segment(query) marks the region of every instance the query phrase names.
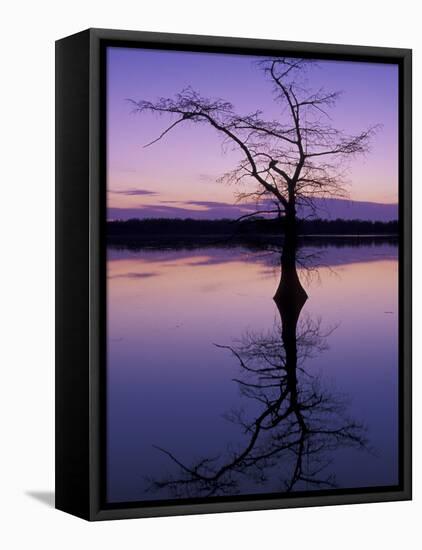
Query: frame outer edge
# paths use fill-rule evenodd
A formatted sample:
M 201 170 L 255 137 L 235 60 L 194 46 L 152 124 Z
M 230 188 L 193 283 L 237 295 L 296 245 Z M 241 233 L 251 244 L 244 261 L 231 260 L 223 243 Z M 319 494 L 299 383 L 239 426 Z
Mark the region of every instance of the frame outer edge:
M 403 56 L 403 153 L 403 212 L 404 216 L 403 225 L 403 274 L 404 278 L 403 285 L 403 338 L 404 398 L 403 425 L 404 446 L 403 450 L 404 482 L 404 493 L 412 500 L 412 50 L 407 50 Z
M 88 336 L 89 323 L 88 314 L 88 271 L 89 253 L 87 245 L 88 239 L 88 166 L 89 162 L 88 139 L 88 31 L 83 31 L 70 37 L 57 41 L 55 45 L 56 53 L 56 162 L 55 177 L 56 207 L 55 217 L 56 227 L 56 297 L 55 416 L 56 508 L 85 519 L 89 517 L 89 414 L 88 377 L 89 373 Z
M 95 31 L 90 28 L 89 53 L 90 72 L 89 93 L 89 125 L 90 129 L 89 134 L 90 163 L 89 170 L 89 198 L 90 228 L 89 232 L 90 264 L 89 268 L 90 288 L 90 324 L 90 386 L 89 390 L 90 402 L 90 499 L 89 507 L 90 520 L 94 520 L 100 510 L 100 454 L 101 450 L 100 445 L 100 394 L 101 344 L 100 337 L 101 309 L 100 305 L 101 269 L 101 263 L 103 259 L 101 255 L 101 208 L 100 131 L 101 125 L 100 114 L 100 41 Z

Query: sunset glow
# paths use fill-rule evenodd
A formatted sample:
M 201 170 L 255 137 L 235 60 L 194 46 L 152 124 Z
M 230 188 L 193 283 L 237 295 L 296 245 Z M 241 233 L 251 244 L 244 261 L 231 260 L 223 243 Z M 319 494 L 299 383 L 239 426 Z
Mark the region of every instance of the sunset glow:
M 146 113 L 141 116 L 135 114 L 128 99 L 154 101 L 160 97 L 171 97 L 189 86 L 207 97 L 232 101 L 238 113 L 245 114 L 261 109 L 268 119 L 282 120 L 279 106 L 274 100 L 271 85 L 259 69 L 256 58 L 249 56 L 160 51 L 125 48 L 108 48 L 107 69 L 109 74 L 107 95 L 108 131 L 108 196 L 109 218 L 147 217 L 153 213 L 153 217 L 189 217 L 189 213 L 210 212 L 211 217 L 231 217 L 230 207 L 235 201 L 235 187 L 215 182 L 221 175 L 232 168 L 241 157 L 241 153 L 231 146 L 223 148 L 221 136 L 212 128 L 196 124 L 180 124 L 162 140 L 149 147 L 143 147 L 160 135 L 171 119 Z M 398 69 L 397 65 L 331 61 L 321 61 L 308 75 L 313 87 L 342 92 L 342 96 L 329 113 L 333 125 L 347 134 L 353 134 L 376 124 L 382 125 L 372 141 L 370 154 L 351 159 L 347 176 L 349 197 L 353 200 L 392 204 L 398 201 Z
M 250 497 L 255 495 L 320 494 L 348 489 L 391 488 L 399 483 L 398 406 L 399 291 L 398 66 L 392 64 L 272 58 L 110 47 L 107 59 L 107 397 L 107 501 L 141 503 L 193 499 Z

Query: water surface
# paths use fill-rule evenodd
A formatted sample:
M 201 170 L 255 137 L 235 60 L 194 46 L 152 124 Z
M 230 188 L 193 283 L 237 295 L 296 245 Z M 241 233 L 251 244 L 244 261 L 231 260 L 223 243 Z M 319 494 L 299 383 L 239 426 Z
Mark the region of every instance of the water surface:
M 397 246 L 383 242 L 352 246 L 341 240 L 338 247 L 328 241 L 323 245 L 309 243 L 299 249 L 297 261 L 299 279 L 308 296 L 295 321 L 272 299 L 280 281 L 280 251 L 240 247 L 223 247 L 151 249 L 108 248 L 107 463 L 107 499 L 112 502 L 229 495 L 390 486 L 398 483 L 397 389 L 398 371 L 398 277 Z M 305 414 L 312 435 L 300 433 L 300 414 Z M 262 422 L 254 441 L 257 422 Z M 301 413 L 294 408 L 299 401 Z

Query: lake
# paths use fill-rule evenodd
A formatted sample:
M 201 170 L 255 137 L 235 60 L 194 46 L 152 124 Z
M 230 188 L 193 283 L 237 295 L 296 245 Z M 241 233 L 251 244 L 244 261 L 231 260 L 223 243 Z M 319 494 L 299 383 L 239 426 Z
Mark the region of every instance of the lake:
M 107 362 L 107 498 L 108 502 L 151 501 L 175 498 L 194 498 L 391 486 L 398 484 L 398 250 L 394 241 L 376 239 L 347 239 L 308 240 L 297 250 L 297 273 L 308 298 L 293 306 L 272 300 L 280 281 L 280 251 L 275 247 L 221 246 L 166 248 L 136 248 L 109 246 L 107 252 L 108 297 Z

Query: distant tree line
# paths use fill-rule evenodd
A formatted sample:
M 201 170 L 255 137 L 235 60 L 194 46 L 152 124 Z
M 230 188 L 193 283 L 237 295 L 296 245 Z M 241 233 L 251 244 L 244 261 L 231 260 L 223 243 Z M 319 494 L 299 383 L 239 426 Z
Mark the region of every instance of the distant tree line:
M 173 219 L 161 218 L 163 219 L 136 219 L 107 221 L 107 236 L 112 237 L 158 238 L 200 237 L 236 237 L 240 238 L 274 236 L 284 232 L 284 218 L 274 219 L 255 218 L 239 221 L 224 219 L 213 220 Z M 398 235 L 398 221 L 383 222 L 377 221 L 350 220 L 338 219 L 332 220 L 320 219 L 303 219 L 298 221 L 298 233 L 304 235 Z

